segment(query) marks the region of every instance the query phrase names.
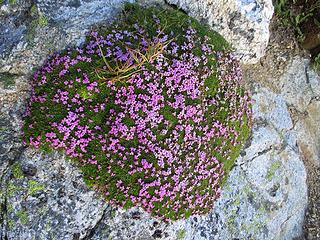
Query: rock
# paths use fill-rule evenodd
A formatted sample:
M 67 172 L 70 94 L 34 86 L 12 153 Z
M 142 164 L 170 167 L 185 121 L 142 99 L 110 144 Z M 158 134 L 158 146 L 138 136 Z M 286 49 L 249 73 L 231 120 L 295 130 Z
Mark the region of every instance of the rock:
M 0 32 L 2 33 L 0 37 L 0 55 L 4 54 L 3 53 L 11 51 L 12 48 L 20 42 L 27 30 L 27 26 L 29 21 L 27 19 L 27 10 L 31 5 L 31 1 L 27 0 L 28 1 L 19 1 L 19 3 L 15 4 L 4 5 L 0 4 L 0 15 L 1 19 L 0 26 Z
M 35 166 L 31 163 L 25 163 L 21 168 L 23 173 L 27 176 L 35 176 L 37 172 L 37 170 L 36 166 Z
M 320 117 L 320 76 L 313 70 L 309 59 L 305 59 L 300 57 L 295 57 L 288 66 L 285 73 L 280 80 L 281 86 L 281 92 L 286 102 L 291 108 L 292 116 L 295 122 L 294 127 L 297 133 L 299 150 L 301 151 L 303 158 L 320 167 L 320 129 L 319 125 Z
M 302 155 L 305 160 L 309 161 L 315 165 L 315 166 L 320 167 L 320 129 L 319 125 L 320 119 L 320 101 L 312 101 L 306 109 L 307 115 L 297 122 L 295 126 L 295 130 L 297 131 L 298 141 L 298 145 Z
M 279 131 L 288 130 L 293 127 L 292 121 L 284 98 L 279 95 L 273 95 L 274 99 L 269 97 L 270 91 L 271 90 L 262 88 L 261 91 L 256 94 L 252 97 L 254 101 L 261 103 L 259 104 L 253 105 L 253 112 L 257 119 L 260 119 L 270 123 L 276 129 Z
M 60 239 L 72 239 L 77 235 L 81 238 L 85 237 L 88 230 L 94 226 L 99 220 L 108 207 L 106 203 L 93 191 L 89 191 L 82 179 L 80 172 L 68 161 L 64 157 L 57 153 L 50 155 L 43 155 L 32 150 L 27 150 L 22 155 L 18 164 L 24 165 L 31 160 L 38 170 L 35 176 L 28 178 L 22 175 L 16 175 L 7 182 L 7 206 L 6 221 L 7 225 L 6 234 L 9 239 L 31 239 L 34 237 L 41 239 L 55 238 Z
M 310 60 L 297 57 L 292 60 L 292 61 L 288 66 L 285 73 L 280 80 L 282 84 L 281 88 L 282 88 L 281 92 L 285 99 L 288 104 L 293 106 L 300 112 L 304 112 L 311 100 L 315 96 L 320 96 L 320 79 L 310 67 Z
M 263 56 L 264 56 L 269 39 L 269 24 L 274 11 L 272 0 L 228 0 L 224 1 L 216 0 L 204 0 L 200 1 L 188 0 L 167 0 L 167 2 L 178 6 L 192 16 L 200 20 L 203 20 L 209 24 L 215 30 L 225 37 L 234 47 L 238 56 L 243 63 L 255 63 Z
M 133 0 L 108 0 L 104 1 L 100 0 L 92 0 L 88 1 L 72 0 L 63 1 L 55 0 L 40 0 L 36 2 L 40 12 L 44 14 L 47 18 L 55 24 L 61 27 L 67 36 L 67 42 L 74 44 L 81 44 L 85 39 L 85 35 L 88 30 L 95 24 L 105 22 L 109 22 L 115 19 L 119 15 L 124 2 L 133 2 Z
M 8 166 L 12 163 L 18 159 L 21 154 L 22 150 L 22 144 L 19 138 L 20 134 L 20 132 L 16 129 L 12 125 L 9 119 L 2 115 L 0 111 L 0 180 L 3 178 L 7 171 Z M 1 186 L 1 181 L 0 184 Z
M 99 0 L 83 1 L 72 0 L 60 2 L 55 0 L 45 1 L 39 1 L 35 4 L 30 1 L 24 1 L 16 0 L 14 4 L 5 5 L 0 8 L 0 17 L 1 21 L 0 28 L 5 34 L 0 38 L 1 42 L 0 49 L 0 72 L 7 72 L 18 75 L 29 75 L 32 69 L 39 67 L 47 57 L 55 51 L 59 51 L 70 45 L 79 45 L 85 40 L 85 36 L 88 31 L 93 25 L 104 22 L 108 23 L 116 18 L 120 12 L 125 0 L 113 0 L 103 1 Z

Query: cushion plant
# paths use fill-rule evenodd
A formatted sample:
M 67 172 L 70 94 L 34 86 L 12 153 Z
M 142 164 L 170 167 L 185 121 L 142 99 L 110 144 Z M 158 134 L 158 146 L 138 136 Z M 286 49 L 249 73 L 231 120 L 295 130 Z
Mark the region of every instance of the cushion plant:
M 105 199 L 114 204 L 126 208 L 138 205 L 153 215 L 167 220 L 185 218 L 193 214 L 204 214 L 212 209 L 214 201 L 220 194 L 220 189 L 225 179 L 249 134 L 251 115 L 250 99 L 241 82 L 242 76 L 238 63 L 229 51 L 229 46 L 222 37 L 197 21 L 178 11 L 152 8 L 142 8 L 136 5 L 128 4 L 119 20 L 111 26 L 92 31 L 82 47 L 66 50 L 53 56 L 34 74 L 30 102 L 25 113 L 24 138 L 26 144 L 47 151 L 54 149 L 59 149 L 76 162 L 82 171 L 86 183 L 101 193 Z

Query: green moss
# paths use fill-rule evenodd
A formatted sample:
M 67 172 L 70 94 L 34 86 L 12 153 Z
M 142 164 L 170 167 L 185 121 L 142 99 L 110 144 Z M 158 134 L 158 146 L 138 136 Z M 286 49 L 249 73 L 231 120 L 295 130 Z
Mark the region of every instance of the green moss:
M 16 186 L 13 182 L 9 182 L 9 183 L 6 190 L 7 191 L 6 194 L 7 192 L 7 197 L 11 197 L 12 196 L 18 191 L 22 190 L 22 188 L 18 186 Z
M 29 219 L 27 211 L 23 210 L 19 210 L 16 214 L 16 215 L 19 219 L 21 223 L 21 224 L 26 225 L 28 223 Z
M 33 18 L 34 17 L 38 15 L 38 9 L 36 5 L 35 4 L 33 5 L 32 6 L 30 10 L 30 14 Z
M 42 27 L 46 26 L 47 24 L 48 26 L 48 21 L 47 17 L 46 17 L 43 15 L 42 15 L 38 18 L 37 23 L 38 25 Z
M 45 189 L 45 185 L 44 184 L 40 184 L 40 183 L 34 180 L 29 180 L 28 183 L 28 195 L 34 195 L 39 192 L 44 190 Z
M 234 166 L 236 160 L 240 154 L 240 152 L 243 146 L 249 137 L 251 133 L 251 129 L 247 122 L 245 120 L 244 124 L 237 123 L 237 125 L 236 129 L 239 133 L 239 137 L 238 139 L 240 140 L 241 144 L 234 146 L 230 143 L 227 148 L 231 148 L 231 152 L 229 160 L 227 160 L 223 158 L 217 158 L 220 160 L 224 163 L 224 170 L 226 174 L 224 179 L 222 181 L 222 186 L 224 186 L 227 180 L 229 173 Z
M 7 220 L 8 226 L 8 228 L 11 229 L 14 227 L 15 223 L 15 221 L 11 219 L 9 219 Z
M 167 120 L 173 125 L 175 125 L 178 121 L 177 117 L 172 113 L 174 113 L 174 109 L 173 108 L 169 106 L 166 106 L 160 110 L 160 112 L 164 117 Z
M 273 162 L 267 172 L 266 177 L 268 180 L 272 180 L 272 179 L 274 176 L 276 172 L 281 166 L 282 165 L 281 161 L 278 160 L 278 161 Z
M 94 95 L 89 92 L 86 87 L 82 87 L 79 91 L 79 93 L 81 97 L 82 98 L 86 100 L 89 99 L 93 99 L 94 97 Z
M 13 164 L 11 168 L 12 169 L 12 173 L 14 177 L 15 178 L 20 179 L 24 177 L 21 167 L 21 164 L 18 162 L 17 162 Z
M 179 229 L 176 233 L 177 240 L 181 240 L 185 238 L 186 236 L 186 230 L 184 229 Z
M 14 209 L 12 204 L 8 203 L 10 204 L 7 204 L 7 212 L 9 213 L 13 212 Z
M 17 1 L 18 0 L 9 0 L 9 4 L 11 5 L 15 5 Z
M 167 10 L 156 7 L 150 7 L 146 9 L 142 8 L 137 4 L 125 4 L 125 15 L 131 17 L 124 19 L 128 24 L 132 25 L 136 23 L 146 27 L 150 33 L 157 36 L 156 27 L 154 23 L 153 16 L 157 16 L 160 21 L 161 27 L 166 28 L 168 32 L 175 31 L 179 36 L 179 33 L 183 34 L 182 27 L 191 25 L 195 29 L 197 29 L 198 34 L 203 37 L 207 35 L 210 39 L 210 43 L 217 49 L 221 50 L 230 49 L 230 45 L 228 43 L 221 35 L 216 32 L 212 31 L 208 25 L 202 24 L 196 20 L 179 11 Z
M 31 25 L 34 28 L 38 26 L 43 27 L 47 25 L 48 23 L 48 19 L 43 15 L 39 15 L 38 17 L 32 20 Z
M 135 124 L 134 120 L 128 117 L 126 117 L 123 119 L 123 123 L 129 127 L 131 127 L 135 125 Z

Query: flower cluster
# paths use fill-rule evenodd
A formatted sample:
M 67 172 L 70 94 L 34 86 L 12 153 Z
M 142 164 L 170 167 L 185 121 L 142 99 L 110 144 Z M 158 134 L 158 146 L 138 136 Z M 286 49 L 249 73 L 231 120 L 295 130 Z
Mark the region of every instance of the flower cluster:
M 178 16 L 180 27 L 175 28 L 168 24 L 175 11 L 158 11 L 154 9 L 140 9 L 138 14 L 127 14 L 123 24 L 115 25 L 104 30 L 91 32 L 85 45 L 80 48 L 68 49 L 64 52 L 53 56 L 35 73 L 30 101 L 25 114 L 24 138 L 26 144 L 44 149 L 63 149 L 67 155 L 78 162 L 87 183 L 105 196 L 108 201 L 122 207 L 140 206 L 154 215 L 166 219 L 178 219 L 188 217 L 193 214 L 202 214 L 211 210 L 215 199 L 219 197 L 221 185 L 239 152 L 241 146 L 248 136 L 251 118 L 250 97 L 242 88 L 241 71 L 237 62 L 230 53 L 224 52 L 216 40 L 222 38 L 206 29 L 204 34 L 200 24 L 186 16 Z M 127 11 L 137 10 L 135 6 L 130 5 Z M 141 12 L 145 14 L 144 21 L 139 20 Z M 152 51 L 156 45 L 158 51 Z

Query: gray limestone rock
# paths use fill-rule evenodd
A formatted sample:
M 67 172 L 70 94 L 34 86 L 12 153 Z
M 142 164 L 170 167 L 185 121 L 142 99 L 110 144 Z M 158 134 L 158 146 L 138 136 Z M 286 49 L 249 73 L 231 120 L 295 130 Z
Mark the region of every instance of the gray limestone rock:
M 67 160 L 60 153 L 53 153 L 49 155 L 43 155 L 30 149 L 24 151 L 18 161 L 11 168 L 11 176 L 7 183 L 6 202 L 7 200 L 6 225 L 6 236 L 10 239 L 49 239 L 73 239 L 77 237 L 84 238 L 89 230 L 95 226 L 108 206 L 94 191 L 89 191 L 82 179 L 81 174 L 76 167 Z M 23 171 L 23 166 L 32 165 L 37 171 L 34 176 L 30 176 Z
M 319 124 L 320 118 L 320 77 L 312 68 L 310 64 L 310 60 L 299 57 L 295 57 L 287 67 L 286 72 L 280 80 L 282 87 L 281 91 L 287 103 L 291 108 L 291 112 L 295 115 L 294 120 L 294 127 L 297 133 L 299 149 L 303 158 L 309 161 L 316 166 L 320 166 L 320 128 Z

